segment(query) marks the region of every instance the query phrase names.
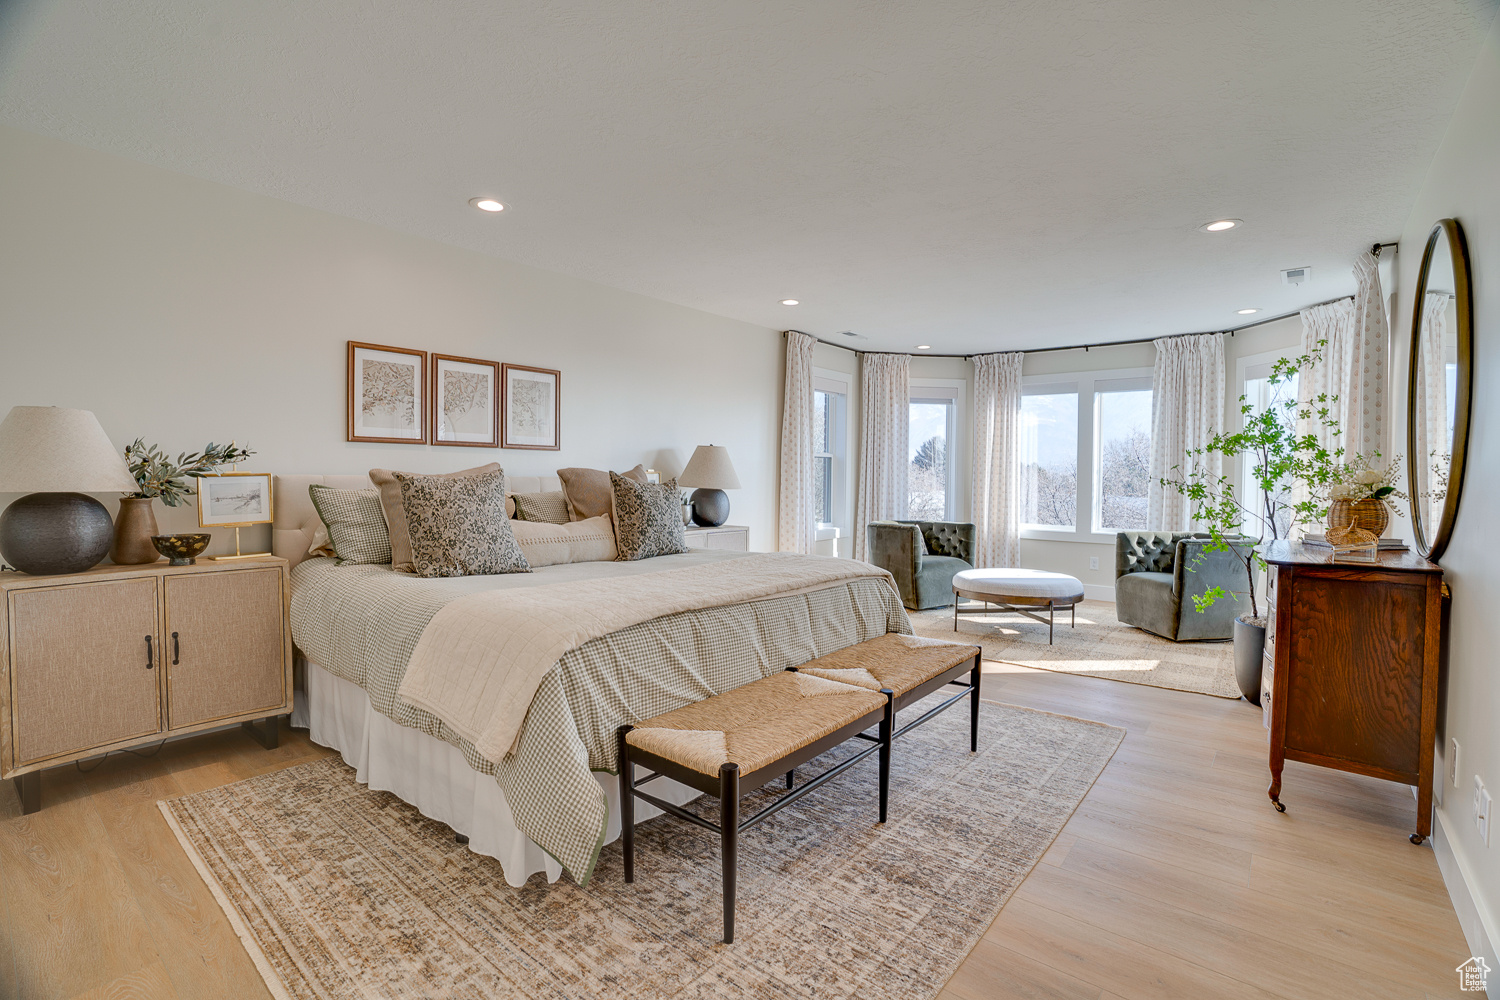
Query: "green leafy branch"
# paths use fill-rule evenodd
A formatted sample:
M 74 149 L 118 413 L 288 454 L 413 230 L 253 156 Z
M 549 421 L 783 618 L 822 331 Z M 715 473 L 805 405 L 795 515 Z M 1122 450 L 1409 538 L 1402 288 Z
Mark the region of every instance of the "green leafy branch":
M 166 506 L 178 507 L 197 492 L 188 481 L 212 474 L 220 467 L 241 462 L 255 453 L 252 449 L 238 447 L 234 441 L 225 446 L 211 442 L 197 453 L 180 453 L 174 461 L 154 445 L 146 446 L 142 438 L 138 438 L 123 450 L 126 463 L 139 488 L 137 492 L 128 494 L 128 498 L 160 498 Z

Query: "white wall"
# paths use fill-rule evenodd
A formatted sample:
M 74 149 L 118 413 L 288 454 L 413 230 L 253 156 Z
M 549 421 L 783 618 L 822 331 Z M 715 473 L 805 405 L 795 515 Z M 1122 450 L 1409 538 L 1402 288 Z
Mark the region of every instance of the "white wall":
M 1474 298 L 1474 399 L 1467 474 L 1453 540 L 1441 562 L 1452 593 L 1448 667 L 1440 717 L 1435 787 L 1440 800 L 1434 846 L 1474 954 L 1483 954 L 1492 968 L 1500 967 L 1494 947 L 1500 938 L 1500 832 L 1492 832 L 1488 846 L 1480 838 L 1472 821 L 1472 780 L 1477 775 L 1500 796 L 1500 671 L 1495 658 L 1500 645 L 1500 565 L 1497 561 L 1496 526 L 1500 520 L 1500 406 L 1492 392 L 1500 377 L 1500 156 L 1500 23 L 1497 19 L 1417 197 L 1400 240 L 1397 323 L 1393 327 L 1394 395 L 1401 417 L 1395 422 L 1398 450 L 1404 451 L 1406 375 L 1411 316 L 1422 249 L 1433 223 L 1444 217 L 1455 217 L 1464 228 L 1470 249 Z M 1445 783 L 1448 739 L 1461 742 L 1458 786 Z
M 258 450 L 248 468 L 279 473 L 361 473 L 375 466 L 441 472 L 497 460 L 513 475 L 543 474 L 568 465 L 623 469 L 640 462 L 673 476 L 700 443 L 726 444 L 744 487 L 731 493 L 731 522 L 750 525 L 751 548 L 774 549 L 782 348 L 777 332 L 380 228 L 15 130 L 0 127 L 0 415 L 16 404 L 75 406 L 94 411 L 117 446 L 141 436 L 174 453 L 233 438 Z M 345 342 L 351 339 L 562 370 L 561 452 L 345 443 Z M 194 510 L 168 511 L 156 505 L 162 530 L 196 529 Z M 267 546 L 269 532 L 263 528 L 247 531 L 246 545 Z M 220 530 L 212 552 L 231 545 L 232 532 Z M 501 217 L 476 221 L 504 227 Z

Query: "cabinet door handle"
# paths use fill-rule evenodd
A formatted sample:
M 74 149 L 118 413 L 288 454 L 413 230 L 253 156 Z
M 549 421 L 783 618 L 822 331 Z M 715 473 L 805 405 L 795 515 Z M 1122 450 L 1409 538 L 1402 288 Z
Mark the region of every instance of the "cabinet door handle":
M 178 665 L 180 656 L 179 633 L 174 631 L 172 634 L 173 646 L 173 652 L 172 665 Z
M 148 634 L 145 638 L 147 649 L 147 656 L 146 669 L 153 669 L 153 637 Z

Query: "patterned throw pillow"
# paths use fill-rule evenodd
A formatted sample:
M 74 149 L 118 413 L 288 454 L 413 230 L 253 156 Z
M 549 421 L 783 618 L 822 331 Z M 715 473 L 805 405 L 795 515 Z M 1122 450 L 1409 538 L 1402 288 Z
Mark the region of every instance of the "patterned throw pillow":
M 564 468 L 556 471 L 567 497 L 569 514 L 573 522 L 607 514 L 612 510 L 613 496 L 610 473 L 603 470 L 583 468 Z M 621 474 L 639 483 L 648 482 L 647 473 L 643 465 L 639 465 Z
M 417 475 L 398 472 L 394 475 L 400 486 L 416 575 L 423 577 L 450 577 L 531 572 L 504 513 L 504 474 L 499 472 L 459 478 Z
M 337 489 L 313 483 L 308 489 L 312 503 L 327 529 L 328 538 L 340 565 L 387 564 L 392 561 L 391 547 L 378 492 L 374 489 L 353 490 Z
M 399 572 L 414 572 L 411 556 L 411 547 L 406 525 L 406 517 L 401 505 L 401 492 L 393 471 L 384 469 L 371 469 L 368 476 L 379 491 L 382 508 L 390 536 L 393 569 Z M 441 474 L 438 478 L 458 478 L 494 472 L 504 472 L 498 463 L 490 463 L 485 465 L 452 473 Z
M 570 520 L 565 494 L 561 491 L 524 494 L 513 494 L 510 499 L 514 500 L 517 518 L 521 520 L 557 524 L 567 524 Z
M 619 561 L 630 561 L 688 551 L 682 519 L 680 497 L 675 478 L 660 484 L 641 483 L 610 472 L 613 494 L 613 516 Z

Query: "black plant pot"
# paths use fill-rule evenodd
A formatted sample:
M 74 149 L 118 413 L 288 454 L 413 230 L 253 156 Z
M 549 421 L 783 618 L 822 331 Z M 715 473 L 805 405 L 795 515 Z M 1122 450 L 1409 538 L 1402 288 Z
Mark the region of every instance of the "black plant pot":
M 1234 660 L 1237 686 L 1246 700 L 1257 706 L 1261 705 L 1261 688 L 1265 634 L 1265 627 L 1248 623 L 1241 618 L 1236 618 L 1233 627 Z

